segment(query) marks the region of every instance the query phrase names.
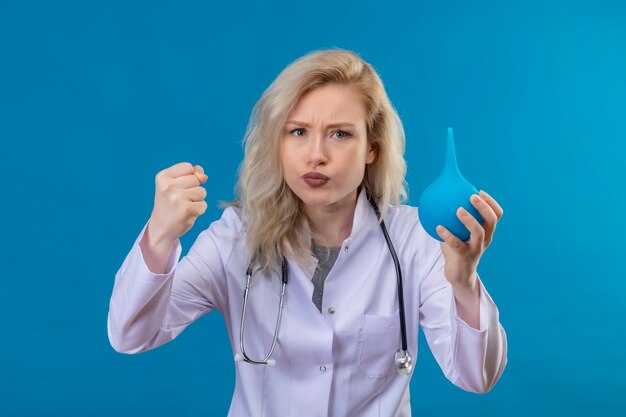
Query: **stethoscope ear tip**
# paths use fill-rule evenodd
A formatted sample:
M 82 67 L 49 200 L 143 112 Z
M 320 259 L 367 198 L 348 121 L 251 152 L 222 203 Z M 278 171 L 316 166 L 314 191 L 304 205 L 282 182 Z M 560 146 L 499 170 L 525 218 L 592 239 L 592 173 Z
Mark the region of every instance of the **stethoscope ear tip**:
M 268 361 L 267 359 L 267 365 L 271 367 L 275 367 L 276 363 L 277 362 L 273 359 L 269 359 Z
M 237 353 L 234 358 L 235 362 L 239 362 L 243 361 L 243 356 L 239 353 Z

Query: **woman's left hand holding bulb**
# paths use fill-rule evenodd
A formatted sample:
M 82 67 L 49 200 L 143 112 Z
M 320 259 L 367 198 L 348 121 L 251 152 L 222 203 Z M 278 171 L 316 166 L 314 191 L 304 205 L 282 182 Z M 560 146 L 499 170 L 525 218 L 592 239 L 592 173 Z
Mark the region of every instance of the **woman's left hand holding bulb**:
M 493 197 L 481 190 L 479 195 L 473 194 L 470 199 L 471 204 L 476 208 L 484 220 L 482 225 L 468 212 L 461 207 L 457 211 L 457 216 L 470 232 L 470 238 L 464 242 L 459 239 L 444 227 L 440 225 L 437 228 L 437 234 L 445 241 L 440 243 L 441 249 L 445 259 L 444 272 L 447 280 L 452 284 L 457 302 L 476 313 L 478 308 L 477 302 L 479 293 L 477 286 L 477 266 L 482 255 L 491 242 L 497 223 L 502 216 L 503 210 Z M 478 328 L 478 313 L 472 322 L 473 327 Z

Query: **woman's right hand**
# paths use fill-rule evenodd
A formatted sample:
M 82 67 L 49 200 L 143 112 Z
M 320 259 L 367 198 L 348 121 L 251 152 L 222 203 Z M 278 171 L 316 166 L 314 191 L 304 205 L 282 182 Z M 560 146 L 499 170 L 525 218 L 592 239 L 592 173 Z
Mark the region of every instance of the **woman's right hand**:
M 152 242 L 162 242 L 173 243 L 191 229 L 196 219 L 206 211 L 208 205 L 204 200 L 207 194 L 205 189 L 200 186 L 208 179 L 200 165 L 193 166 L 187 162 L 181 162 L 159 172 L 155 178 L 155 197 L 154 206 L 149 223 L 149 234 Z

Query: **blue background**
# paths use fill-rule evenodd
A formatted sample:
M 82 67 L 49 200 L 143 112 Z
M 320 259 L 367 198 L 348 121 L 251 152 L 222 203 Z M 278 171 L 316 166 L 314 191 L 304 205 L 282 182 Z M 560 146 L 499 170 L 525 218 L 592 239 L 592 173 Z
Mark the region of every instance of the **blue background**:
M 0 416 L 226 415 L 234 386 L 234 365 L 222 316 L 216 311 L 189 326 L 175 341 L 141 355 L 119 355 L 109 344 L 105 325 L 114 276 L 152 210 L 155 173 L 180 161 L 202 165 L 206 171 L 209 209 L 182 239 L 184 256 L 200 232 L 221 215 L 216 201 L 232 198 L 237 168 L 243 154 L 240 142 L 253 105 L 277 74 L 293 60 L 314 49 L 340 47 L 355 50 L 378 70 L 406 128 L 410 205 L 416 205 L 422 190 L 436 178 L 443 163 L 446 127 L 454 127 L 458 165 L 468 181 L 494 195 L 505 213 L 478 269 L 498 307 L 509 341 L 508 365 L 500 381 L 486 396 L 465 392 L 446 380 L 420 335 L 421 348 L 411 387 L 413 415 L 572 416 L 621 414 L 626 408 L 624 338 L 624 203 L 626 144 L 626 6 L 622 1 L 528 1 L 311 2 L 303 5 L 296 1 L 221 4 L 204 1 L 0 2 L 0 89 L 1 271 Z

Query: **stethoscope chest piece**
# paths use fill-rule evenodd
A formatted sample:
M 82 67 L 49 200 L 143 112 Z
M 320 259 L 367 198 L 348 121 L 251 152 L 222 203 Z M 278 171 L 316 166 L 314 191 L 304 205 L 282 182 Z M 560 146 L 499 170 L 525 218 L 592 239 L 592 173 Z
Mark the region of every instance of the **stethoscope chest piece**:
M 399 375 L 403 376 L 407 376 L 412 370 L 412 358 L 410 354 L 407 350 L 401 348 L 396 351 L 395 356 L 395 364 Z

